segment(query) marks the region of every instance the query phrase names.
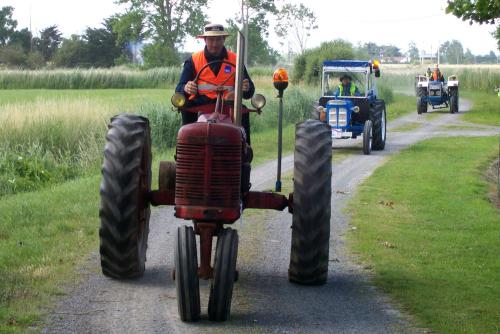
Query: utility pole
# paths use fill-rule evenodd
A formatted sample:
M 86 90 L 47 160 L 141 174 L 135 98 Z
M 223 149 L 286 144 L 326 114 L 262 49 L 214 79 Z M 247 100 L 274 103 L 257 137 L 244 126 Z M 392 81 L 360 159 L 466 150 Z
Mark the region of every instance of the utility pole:
M 440 46 L 438 42 L 437 53 L 437 64 L 440 65 Z
M 32 5 L 30 2 L 29 13 L 29 22 L 30 40 L 30 53 L 34 52 L 33 51 L 33 42 L 32 25 Z

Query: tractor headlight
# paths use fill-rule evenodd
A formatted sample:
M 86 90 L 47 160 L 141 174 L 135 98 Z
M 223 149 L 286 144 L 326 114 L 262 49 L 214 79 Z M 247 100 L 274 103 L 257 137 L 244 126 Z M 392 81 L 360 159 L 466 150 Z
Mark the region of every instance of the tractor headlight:
M 326 122 L 326 109 L 324 107 L 320 106 L 319 105 L 316 109 L 317 114 L 318 112 L 319 119 L 320 121 L 325 122 Z
M 353 109 L 354 114 L 355 113 L 359 113 L 360 111 L 360 110 L 359 106 L 354 106 Z
M 260 94 L 256 94 L 252 97 L 251 102 L 252 106 L 256 109 L 259 110 L 263 108 L 266 104 L 266 100 L 264 96 Z
M 177 108 L 181 108 L 185 105 L 186 101 L 185 95 L 177 92 L 172 96 L 171 101 L 172 105 Z

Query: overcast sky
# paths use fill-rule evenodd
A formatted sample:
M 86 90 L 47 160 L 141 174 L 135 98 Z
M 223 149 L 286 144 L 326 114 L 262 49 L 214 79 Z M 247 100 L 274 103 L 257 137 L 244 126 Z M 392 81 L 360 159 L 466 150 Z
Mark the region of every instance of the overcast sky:
M 393 44 L 406 51 L 409 41 L 415 41 L 418 47 L 427 51 L 435 50 L 437 45 L 447 40 L 455 39 L 460 40 L 465 48 L 470 48 L 474 54 L 485 54 L 492 50 L 498 53 L 495 40 L 490 33 L 495 28 L 490 25 L 471 25 L 443 12 L 447 0 L 380 0 L 376 1 L 370 0 L 347 1 L 333 0 L 286 0 L 295 3 L 303 2 L 315 11 L 318 18 L 318 28 L 309 39 L 308 47 L 317 46 L 323 41 L 341 38 L 346 39 L 354 43 L 372 41 L 378 44 Z M 81 34 L 87 26 L 94 27 L 99 26 L 103 19 L 119 11 L 123 11 L 125 7 L 116 5 L 113 0 L 0 0 L 0 7 L 8 5 L 15 7 L 14 17 L 19 23 L 18 28 L 29 27 L 31 14 L 31 25 L 34 33 L 48 26 L 56 24 L 66 37 L 74 33 Z M 226 19 L 233 17 L 238 10 L 240 0 L 212 0 L 208 11 L 209 19 L 213 22 L 224 23 Z M 191 38 L 185 45 L 185 50 L 192 51 L 202 46 Z M 275 35 L 271 33 L 270 44 L 277 49 L 284 51 Z M 283 0 L 276 0 L 279 4 Z

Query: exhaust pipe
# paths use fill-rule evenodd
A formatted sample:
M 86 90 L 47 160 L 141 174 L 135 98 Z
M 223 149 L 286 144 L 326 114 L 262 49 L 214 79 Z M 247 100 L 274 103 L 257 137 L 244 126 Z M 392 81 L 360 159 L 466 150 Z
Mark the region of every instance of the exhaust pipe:
M 242 85 L 244 73 L 244 58 L 245 54 L 246 42 L 243 33 L 238 29 L 237 42 L 237 57 L 236 70 L 235 85 L 234 104 L 233 117 L 235 125 L 241 126 L 242 122 Z

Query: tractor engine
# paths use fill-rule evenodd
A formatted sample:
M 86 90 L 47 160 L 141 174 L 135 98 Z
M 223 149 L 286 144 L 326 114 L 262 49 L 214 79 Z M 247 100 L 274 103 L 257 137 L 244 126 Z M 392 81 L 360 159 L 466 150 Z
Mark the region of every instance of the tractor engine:
M 239 127 L 231 124 L 217 123 L 204 123 L 200 122 L 183 126 L 178 133 L 176 152 L 175 212 L 176 217 L 184 219 L 190 219 L 207 222 L 232 223 L 241 216 L 242 167 L 245 159 L 246 144 L 243 130 Z

